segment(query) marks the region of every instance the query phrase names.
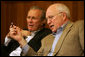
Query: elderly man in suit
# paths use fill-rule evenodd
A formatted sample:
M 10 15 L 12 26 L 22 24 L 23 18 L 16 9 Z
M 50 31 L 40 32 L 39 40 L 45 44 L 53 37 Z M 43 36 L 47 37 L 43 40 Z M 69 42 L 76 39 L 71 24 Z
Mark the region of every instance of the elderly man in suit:
M 49 26 L 53 33 L 54 34 L 51 34 L 47 36 L 41 41 L 42 45 L 38 52 L 38 55 L 47 56 L 84 56 L 84 22 L 83 20 L 79 21 L 76 21 L 75 23 L 71 21 L 70 20 L 70 12 L 67 6 L 63 4 L 59 3 L 55 3 L 57 4 L 51 4 L 53 5 L 49 6 L 46 12 L 46 16 L 47 22 Z
M 51 33 L 51 30 L 47 28 L 45 28 L 46 20 L 45 15 L 45 11 L 43 9 L 36 6 L 33 6 L 33 8 L 32 6 L 28 12 L 26 20 L 27 20 L 27 25 L 28 29 L 27 30 L 23 30 L 20 28 L 12 24 L 9 29 L 10 29 L 10 30 L 7 36 L 6 35 L 4 46 L 0 47 L 2 48 L 1 52 L 2 50 L 2 54 L 0 55 L 5 56 L 22 56 L 20 55 L 24 56 L 29 55 L 29 56 L 34 55 L 36 55 L 35 51 L 36 53 L 41 46 L 41 40 L 47 35 Z M 31 47 L 33 50 L 34 51 L 31 51 Z

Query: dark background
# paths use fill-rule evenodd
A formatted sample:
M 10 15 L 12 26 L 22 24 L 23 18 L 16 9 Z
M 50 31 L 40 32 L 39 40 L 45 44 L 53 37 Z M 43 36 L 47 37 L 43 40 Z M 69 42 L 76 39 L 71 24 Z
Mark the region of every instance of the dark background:
M 84 1 L 1 1 L 1 43 L 5 42 L 4 41 L 4 39 L 6 35 L 9 31 L 9 27 L 12 21 L 15 25 L 16 25 L 20 27 L 21 28 L 27 28 L 26 18 L 28 10 L 30 7 L 36 5 L 34 6 L 38 6 L 46 10 L 48 6 L 54 3 L 62 3 L 66 4 L 69 8 L 71 12 L 71 17 L 72 15 L 71 20 L 74 22 L 78 20 L 82 20 L 83 19 L 84 21 Z M 48 25 L 45 26 L 48 27 Z

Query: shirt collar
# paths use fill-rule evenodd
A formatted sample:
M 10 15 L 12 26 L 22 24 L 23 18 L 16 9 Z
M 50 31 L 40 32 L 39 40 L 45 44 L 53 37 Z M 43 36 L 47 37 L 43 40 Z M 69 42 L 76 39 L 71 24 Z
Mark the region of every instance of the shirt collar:
M 53 35 L 55 35 L 61 32 L 62 30 L 63 32 L 63 30 L 66 26 L 68 23 L 67 21 L 66 23 L 62 25 L 62 26 L 57 29 L 57 32 L 53 32 Z
M 38 31 L 33 31 L 32 30 L 31 35 L 34 35 L 39 31 L 41 30 L 36 30 Z

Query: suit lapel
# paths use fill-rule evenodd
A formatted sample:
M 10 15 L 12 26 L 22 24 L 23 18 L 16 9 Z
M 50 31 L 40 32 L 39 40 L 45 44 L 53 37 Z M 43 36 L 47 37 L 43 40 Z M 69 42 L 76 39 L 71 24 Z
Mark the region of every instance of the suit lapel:
M 66 36 L 70 30 L 71 26 L 72 28 L 73 23 L 69 22 L 63 31 L 63 32 L 59 40 L 58 41 L 58 42 L 53 53 L 53 57 L 56 53 L 57 54 L 61 47 L 64 40 Z
M 46 41 L 47 39 L 47 43 L 44 44 L 48 44 L 45 49 L 44 53 L 44 57 L 45 55 L 46 57 L 51 50 L 53 42 L 55 37 L 51 34 L 50 33 L 49 37 L 47 37 Z

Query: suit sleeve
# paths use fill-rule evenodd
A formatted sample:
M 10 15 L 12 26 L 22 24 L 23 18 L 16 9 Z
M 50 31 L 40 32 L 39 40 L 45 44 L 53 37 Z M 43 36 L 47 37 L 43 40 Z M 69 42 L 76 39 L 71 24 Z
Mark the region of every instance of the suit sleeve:
M 37 53 L 39 57 L 40 56 L 43 56 L 43 50 L 44 52 L 43 46 L 43 44 L 40 49 L 39 49 Z M 42 42 L 41 41 L 41 43 L 42 43 Z
M 80 23 L 79 30 L 79 34 L 80 42 L 83 52 L 84 50 L 84 21 L 81 21 Z

